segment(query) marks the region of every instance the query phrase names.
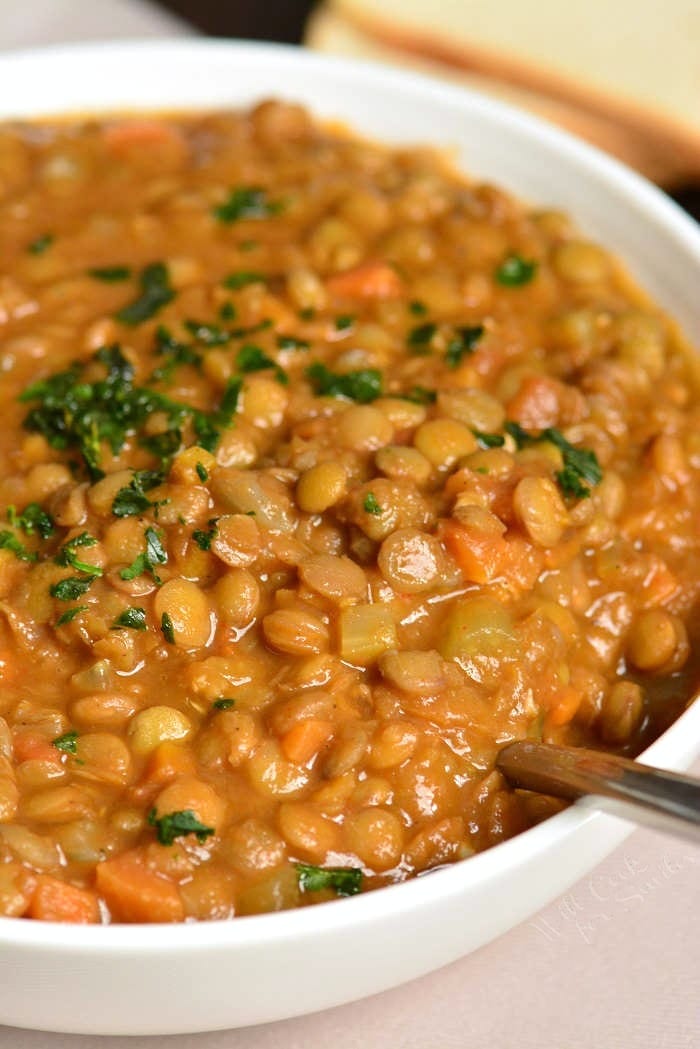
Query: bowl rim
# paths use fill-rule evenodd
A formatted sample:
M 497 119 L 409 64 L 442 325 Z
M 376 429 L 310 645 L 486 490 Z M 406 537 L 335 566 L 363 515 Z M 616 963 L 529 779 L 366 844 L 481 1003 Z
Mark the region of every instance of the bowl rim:
M 310 907 L 220 921 L 210 920 L 172 924 L 71 925 L 0 916 L 0 943 L 14 947 L 82 955 L 148 953 L 161 956 L 164 950 L 190 954 L 205 950 L 253 945 L 260 947 L 294 939 L 314 931 L 334 932 L 382 917 L 406 915 L 435 898 L 458 898 L 466 889 L 522 867 L 586 827 L 617 823 L 621 835 L 634 827 L 595 808 L 585 799 L 538 825 L 483 852 L 405 882 L 394 884 L 348 899 L 339 899 Z M 175 39 L 102 41 L 24 49 L 0 54 L 0 72 L 48 62 L 60 65 L 87 60 L 97 54 L 124 59 L 146 51 L 173 59 L 222 53 L 244 60 L 265 59 L 352 79 L 359 77 L 380 89 L 386 87 L 483 114 L 506 135 L 514 129 L 534 137 L 574 162 L 578 170 L 635 199 L 646 221 L 663 227 L 700 263 L 700 228 L 679 206 L 648 181 L 609 155 L 538 117 L 464 87 L 441 82 L 424 74 L 387 67 L 378 62 L 317 54 L 292 45 L 239 40 Z M 695 702 L 638 757 L 670 769 L 685 768 L 700 748 L 700 702 Z M 0 116 L 0 121 L 80 117 L 99 113 L 138 112 L 138 107 L 98 105 L 79 110 L 49 103 L 45 113 Z M 208 107 L 199 103 L 171 106 L 170 112 L 200 111 Z M 352 126 L 351 131 L 361 136 L 363 128 Z M 143 107 L 143 111 L 152 112 L 160 107 Z

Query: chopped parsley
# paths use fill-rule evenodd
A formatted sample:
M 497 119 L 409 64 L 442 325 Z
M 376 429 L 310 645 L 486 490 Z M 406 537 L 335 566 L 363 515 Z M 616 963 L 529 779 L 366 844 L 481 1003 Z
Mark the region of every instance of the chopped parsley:
M 167 612 L 163 612 L 161 619 L 161 631 L 165 639 L 168 644 L 175 644 L 174 624 L 171 617 Z
M 14 506 L 9 506 L 7 510 L 8 521 L 13 526 L 19 528 L 28 535 L 32 535 L 37 531 L 42 539 L 47 539 L 54 533 L 54 524 L 50 515 L 37 503 L 33 502 L 27 505 L 19 515 Z
M 88 270 L 89 276 L 106 283 L 115 283 L 124 281 L 130 279 L 132 275 L 132 271 L 130 267 L 119 265 L 104 267 L 96 267 Z
M 425 405 L 434 403 L 437 399 L 437 391 L 418 385 L 410 389 L 407 393 L 403 394 L 402 398 L 413 403 Z
M 162 308 L 171 302 L 175 296 L 175 292 L 170 283 L 168 270 L 164 262 L 154 262 L 145 267 L 141 272 L 139 279 L 141 289 L 141 293 L 138 298 L 118 311 L 115 318 L 122 323 L 131 326 L 135 326 L 151 318 Z
M 245 287 L 251 284 L 262 283 L 266 282 L 266 276 L 258 272 L 250 271 L 239 271 L 228 274 L 222 282 L 223 286 L 232 290 L 237 290 Z
M 94 578 L 92 575 L 87 577 L 68 577 L 59 581 L 51 586 L 49 591 L 52 596 L 62 601 L 68 601 L 75 600 L 84 595 L 90 587 Z
M 132 564 L 120 571 L 120 577 L 125 580 L 131 580 L 146 572 L 150 573 L 156 584 L 160 585 L 161 580 L 155 569 L 156 565 L 166 564 L 168 559 L 167 553 L 163 547 L 161 539 L 154 527 L 150 526 L 145 529 L 144 535 L 146 542 L 146 549 L 136 557 Z
M 77 747 L 78 733 L 74 730 L 69 730 L 52 741 L 52 745 L 60 751 L 74 755 L 77 753 Z
M 73 621 L 74 618 L 81 613 L 88 610 L 88 605 L 78 605 L 66 610 L 60 615 L 55 624 L 57 627 L 65 625 Z
M 214 324 L 201 322 L 194 320 L 187 320 L 184 325 L 187 330 L 197 341 L 206 346 L 211 347 L 226 345 L 231 340 L 231 333 Z
M 189 416 L 200 445 L 211 451 L 216 446 L 221 430 L 230 424 L 236 408 L 238 379 L 230 380 L 218 410 L 208 413 L 171 399 L 161 393 L 134 385 L 134 368 L 117 345 L 100 349 L 87 365 L 76 363 L 68 370 L 31 384 L 19 398 L 24 402 L 37 402 L 24 419 L 24 428 L 42 434 L 51 446 L 61 450 L 74 448 L 80 451 L 92 481 L 105 476 L 100 466 L 103 441 L 116 456 L 121 450 L 130 434 L 139 434 L 139 443 L 161 458 L 166 459 L 180 448 L 182 437 L 180 426 Z M 169 428 L 166 433 L 153 437 L 144 435 L 143 430 L 150 415 L 158 410 L 167 416 Z M 85 368 L 98 361 L 105 369 L 104 378 L 89 382 L 84 379 Z
M 193 347 L 174 338 L 168 329 L 163 326 L 159 326 L 156 332 L 155 353 L 165 358 L 165 363 L 157 368 L 151 376 L 151 382 L 169 381 L 175 369 L 182 365 L 191 365 L 197 368 L 201 366 L 203 358 L 201 353 Z
M 29 562 L 36 561 L 37 557 L 36 553 L 28 551 L 22 542 L 10 530 L 2 530 L 0 533 L 0 549 L 6 549 L 13 553 L 18 559 Z
M 212 541 L 218 536 L 218 530 L 216 526 L 219 517 L 215 517 L 208 521 L 209 531 L 200 530 L 196 530 L 192 533 L 192 537 L 197 544 L 202 550 L 207 551 L 210 549 Z
M 224 224 L 230 224 L 243 219 L 265 219 L 278 213 L 283 208 L 280 201 L 271 202 L 268 198 L 267 190 L 257 187 L 239 187 L 231 190 L 228 196 L 223 202 L 212 209 L 213 216 L 220 222 Z
M 503 446 L 505 442 L 504 436 L 500 434 L 488 433 L 477 430 L 472 430 L 473 433 L 477 440 L 477 441 L 481 448 L 486 449 L 494 448 Z
M 317 362 L 306 369 L 306 376 L 311 380 L 317 394 L 322 396 L 343 397 L 363 404 L 368 403 L 382 396 L 382 373 L 376 369 L 363 369 L 340 374 L 331 372 L 324 364 Z
M 285 386 L 289 381 L 286 372 L 258 346 L 253 344 L 246 344 L 241 347 L 236 357 L 236 364 L 240 372 L 247 373 L 270 369 L 274 370 L 276 380 Z
M 208 471 L 204 465 L 199 461 L 196 463 L 195 470 L 198 477 L 202 484 L 204 484 L 208 481 L 209 477 Z
M 151 508 L 160 506 L 164 501 L 151 501 L 145 493 L 163 482 L 163 475 L 157 471 L 147 470 L 136 470 L 128 486 L 122 487 L 117 493 L 112 504 L 112 513 L 118 517 L 123 517 L 139 515 Z
M 464 356 L 473 353 L 484 332 L 483 325 L 457 327 L 453 335 L 449 340 L 445 356 L 445 361 L 450 368 L 457 368 Z
M 177 811 L 158 817 L 154 807 L 148 814 L 148 823 L 156 829 L 156 836 L 159 843 L 168 846 L 174 843 L 175 838 L 194 833 L 201 844 L 207 837 L 214 834 L 214 828 L 208 827 L 201 823 L 192 810 Z
M 381 515 L 382 509 L 373 492 L 368 492 L 365 497 L 363 503 L 363 510 L 369 514 L 376 516 Z
M 409 303 L 409 311 L 415 316 L 425 316 L 427 313 L 427 309 L 426 305 L 422 302 L 418 300 L 414 300 Z
M 300 889 L 304 892 L 314 892 L 331 889 L 339 896 L 351 896 L 361 892 L 363 873 L 360 868 L 346 867 L 320 867 L 297 862 L 296 867 Z
M 111 628 L 115 630 L 118 629 L 127 628 L 141 631 L 146 629 L 146 613 L 143 607 L 133 606 L 124 610 L 117 618 Z
M 535 276 L 538 264 L 533 260 L 527 260 L 518 254 L 511 254 L 504 259 L 496 269 L 494 275 L 496 281 L 503 286 L 510 287 L 518 287 L 529 283 Z
M 89 548 L 97 545 L 97 539 L 85 531 L 63 545 L 54 559 L 55 563 L 62 566 L 69 566 L 86 575 L 93 577 L 103 576 L 103 569 L 99 566 L 81 560 L 76 551 L 80 548 Z
M 217 710 L 224 711 L 233 708 L 235 703 L 234 699 L 222 697 L 212 702 L 212 707 Z
M 225 321 L 230 321 L 235 319 L 237 315 L 236 307 L 230 302 L 223 303 L 218 312 L 219 318 Z
M 308 321 L 313 320 L 316 314 L 316 310 L 312 307 L 306 307 L 299 310 L 298 315 L 301 320 Z
M 309 341 L 288 335 L 281 335 L 277 337 L 277 348 L 284 350 L 294 350 L 298 349 L 305 350 L 310 348 L 310 344 Z
M 603 474 L 595 452 L 589 449 L 579 448 L 571 444 L 557 428 L 546 428 L 538 435 L 530 434 L 516 422 L 507 421 L 504 428 L 514 440 L 518 448 L 542 442 L 551 442 L 562 452 L 563 468 L 555 473 L 555 477 L 564 495 L 580 498 L 590 497 L 590 487 L 598 484 L 602 479 Z
M 355 321 L 355 316 L 348 314 L 336 316 L 334 324 L 337 331 L 347 331 L 352 327 Z
M 28 245 L 27 249 L 30 254 L 37 256 L 43 254 L 51 245 L 54 241 L 55 238 L 53 234 L 45 233 L 38 237 Z
M 427 322 L 413 328 L 408 334 L 407 339 L 407 344 L 414 354 L 426 354 L 430 352 L 430 345 L 437 332 L 437 325 L 432 322 Z

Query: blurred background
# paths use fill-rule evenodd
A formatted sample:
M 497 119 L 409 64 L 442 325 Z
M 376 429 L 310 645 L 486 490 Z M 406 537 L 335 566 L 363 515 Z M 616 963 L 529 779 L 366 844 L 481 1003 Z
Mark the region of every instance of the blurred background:
M 20 6 L 4 2 L 0 22 L 0 50 L 70 41 L 203 34 L 302 44 L 324 52 L 378 60 L 424 72 L 476 88 L 530 110 L 582 136 L 653 179 L 698 219 L 700 214 L 700 0 L 555 0 L 538 0 L 535 5 L 516 0 L 385 0 L 204 0 L 25 0 Z

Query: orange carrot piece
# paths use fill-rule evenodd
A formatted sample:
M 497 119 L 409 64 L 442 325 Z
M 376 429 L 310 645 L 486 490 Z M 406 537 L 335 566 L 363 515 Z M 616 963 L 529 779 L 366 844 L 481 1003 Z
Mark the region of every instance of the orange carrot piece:
M 57 765 L 61 763 L 61 754 L 51 741 L 36 733 L 28 731 L 19 733 L 13 737 L 13 751 L 15 762 L 20 763 L 29 760 L 35 760 L 49 762 Z
M 330 738 L 333 733 L 334 728 L 332 723 L 321 719 L 309 718 L 296 723 L 281 739 L 281 749 L 288 760 L 298 764 L 305 764 L 312 759 Z
M 332 296 L 371 299 L 388 299 L 398 297 L 402 292 L 402 281 L 394 269 L 386 263 L 378 262 L 365 262 L 353 268 L 330 277 L 326 282 L 326 288 Z
M 170 879 L 147 868 L 138 855 L 131 853 L 99 863 L 96 868 L 96 879 L 97 891 L 104 900 L 114 920 L 118 922 L 142 922 L 149 923 L 183 921 L 185 916 L 183 904 L 177 886 Z
M 163 784 L 181 775 L 194 775 L 196 771 L 195 764 L 190 750 L 186 746 L 170 741 L 164 741 L 153 751 L 148 762 L 145 775 L 145 782 Z
M 527 430 L 539 430 L 557 425 L 560 413 L 561 384 L 548 376 L 533 376 L 523 381 L 517 393 L 512 397 L 507 406 L 507 417 L 516 421 Z
M 135 148 L 169 147 L 176 146 L 184 150 L 185 144 L 182 134 L 175 126 L 157 120 L 135 119 L 111 124 L 102 131 L 102 139 L 107 149 L 114 154 L 124 154 Z
M 97 897 L 93 891 L 76 887 L 51 876 L 42 874 L 36 877 L 36 886 L 27 912 L 29 917 L 40 920 L 84 924 L 100 923 L 100 915 Z
M 547 718 L 550 725 L 555 726 L 563 726 L 572 720 L 576 713 L 581 703 L 581 694 L 574 688 L 570 686 L 564 686 L 557 694 L 555 701 L 548 711 Z
M 454 558 L 461 570 L 466 580 L 478 583 L 487 583 L 504 574 L 510 564 L 510 551 L 508 541 L 501 535 L 487 533 L 476 529 L 464 527 L 452 521 L 442 521 L 439 527 L 438 535 Z
M 663 560 L 655 557 L 650 571 L 642 583 L 641 596 L 644 608 L 652 608 L 664 605 L 676 594 L 679 588 L 679 581 Z

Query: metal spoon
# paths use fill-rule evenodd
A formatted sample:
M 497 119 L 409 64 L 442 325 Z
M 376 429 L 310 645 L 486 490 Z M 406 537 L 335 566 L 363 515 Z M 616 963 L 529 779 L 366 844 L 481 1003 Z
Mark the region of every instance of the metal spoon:
M 591 795 L 595 807 L 621 818 L 650 826 L 700 844 L 700 780 L 664 770 L 606 753 L 526 741 L 510 743 L 501 749 L 495 765 L 513 786 L 569 799 Z

